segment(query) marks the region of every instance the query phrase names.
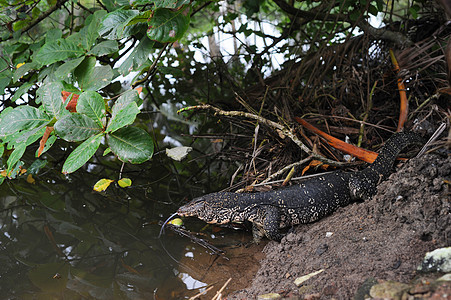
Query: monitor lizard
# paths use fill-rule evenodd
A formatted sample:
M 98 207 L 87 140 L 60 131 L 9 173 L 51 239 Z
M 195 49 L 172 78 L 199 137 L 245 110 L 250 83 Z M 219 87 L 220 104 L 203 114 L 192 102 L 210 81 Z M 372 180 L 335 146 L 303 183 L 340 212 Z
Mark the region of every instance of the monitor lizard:
M 283 236 L 278 229 L 298 224 L 314 222 L 330 214 L 340 207 L 348 205 L 351 201 L 368 199 L 376 193 L 376 186 L 390 175 L 392 166 L 399 153 L 406 147 L 410 145 L 423 143 L 423 139 L 415 133 L 406 132 L 404 133 L 396 133 L 388 139 L 384 146 L 380 151 L 375 161 L 361 171 L 353 172 L 336 171 L 313 178 L 292 186 L 272 191 L 253 193 L 218 192 L 209 194 L 196 198 L 178 209 L 177 214 L 182 217 L 194 216 L 208 223 L 215 224 L 224 224 L 232 222 L 238 223 L 246 221 L 252 222 L 254 242 L 258 243 L 264 236 L 272 240 L 280 241 Z

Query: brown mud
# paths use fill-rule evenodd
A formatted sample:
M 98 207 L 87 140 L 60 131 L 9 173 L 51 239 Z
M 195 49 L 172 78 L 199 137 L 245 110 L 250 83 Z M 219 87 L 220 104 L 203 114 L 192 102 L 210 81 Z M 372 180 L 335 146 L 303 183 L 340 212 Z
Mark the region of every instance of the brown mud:
M 260 267 L 250 282 L 247 273 L 238 271 L 231 281 L 236 283 L 230 291 L 248 282 L 247 287 L 229 294 L 226 299 L 254 299 L 259 295 L 270 293 L 277 293 L 284 297 L 299 299 L 353 299 L 358 291 L 362 300 L 373 283 L 389 280 L 405 283 L 410 283 L 417 278 L 425 275 L 416 271 L 426 252 L 451 245 L 451 209 L 449 187 L 449 181 L 451 177 L 451 157 L 446 155 L 428 154 L 418 159 L 411 159 L 387 180 L 379 185 L 377 195 L 367 202 L 354 203 L 317 222 L 296 227 L 282 239 L 281 243 L 269 241 L 262 251 L 265 256 L 260 262 Z M 294 284 L 294 279 L 321 269 L 325 270 L 305 282 L 299 287 Z M 451 291 L 451 284 L 436 290 L 445 289 L 437 300 Z M 433 290 L 422 294 L 425 298 L 433 296 Z M 255 253 L 249 257 L 249 262 L 254 262 Z M 434 279 L 442 274 L 428 274 Z

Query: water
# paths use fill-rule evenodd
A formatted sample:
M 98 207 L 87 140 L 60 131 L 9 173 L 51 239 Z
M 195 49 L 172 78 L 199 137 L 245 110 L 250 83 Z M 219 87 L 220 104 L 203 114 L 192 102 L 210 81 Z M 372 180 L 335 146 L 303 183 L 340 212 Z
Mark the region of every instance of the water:
M 198 184 L 193 184 L 193 175 L 189 173 L 174 175 L 167 161 L 155 159 L 151 163 L 125 168 L 123 176 L 130 177 L 133 182 L 132 187 L 124 189 L 112 184 L 105 193 L 92 192 L 92 187 L 99 178 L 117 179 L 118 162 L 103 162 L 66 177 L 60 173 L 59 168 L 50 165 L 34 178 L 36 182 L 32 184 L 26 181 L 26 176 L 20 179 L 6 180 L 0 187 L 0 295 L 5 299 L 79 299 L 83 298 L 104 299 L 185 299 L 202 291 L 210 284 L 215 284 L 219 288 L 226 279 L 244 266 L 242 260 L 258 265 L 248 259 L 246 252 L 256 250 L 237 245 L 249 242 L 252 236 L 248 232 L 224 229 L 209 226 L 205 228 L 205 223 L 195 220 L 186 220 L 186 228 L 201 233 L 200 237 L 228 252 L 224 256 L 212 255 L 211 251 L 167 228 L 162 236 L 158 238 L 162 222 L 182 204 L 193 196 L 204 192 L 206 188 Z

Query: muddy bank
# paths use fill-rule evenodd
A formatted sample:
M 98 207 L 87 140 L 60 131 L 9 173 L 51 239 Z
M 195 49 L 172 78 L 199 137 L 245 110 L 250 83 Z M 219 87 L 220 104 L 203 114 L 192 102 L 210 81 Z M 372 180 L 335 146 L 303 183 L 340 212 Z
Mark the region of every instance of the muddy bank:
M 378 194 L 369 201 L 362 203 L 354 203 L 315 223 L 298 226 L 282 239 L 281 243 L 269 242 L 262 252 L 267 256 L 259 262 L 261 266 L 249 287 L 229 295 L 227 299 L 250 299 L 262 294 L 271 293 L 278 293 L 284 296 L 310 296 L 315 295 L 314 299 L 352 299 L 359 288 L 365 283 L 381 280 L 391 280 L 408 283 L 420 275 L 416 270 L 425 253 L 434 249 L 451 245 L 451 208 L 448 182 L 451 177 L 451 157 L 446 155 L 428 154 L 419 159 L 411 159 L 387 180 L 379 185 Z M 296 278 L 321 269 L 325 270 L 298 287 L 293 283 Z

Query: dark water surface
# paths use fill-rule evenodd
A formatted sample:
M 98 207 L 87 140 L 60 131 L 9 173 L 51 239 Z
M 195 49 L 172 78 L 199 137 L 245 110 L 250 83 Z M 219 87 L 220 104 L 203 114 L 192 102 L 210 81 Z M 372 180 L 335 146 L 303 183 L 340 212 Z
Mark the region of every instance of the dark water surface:
M 232 275 L 235 270 L 219 271 L 213 265 L 234 265 L 234 260 L 212 255 L 210 251 L 169 230 L 159 239 L 160 224 L 184 202 L 206 191 L 200 184 L 196 190 L 182 182 L 168 168 L 169 163 L 152 162 L 146 165 L 125 168 L 123 176 L 131 178 L 133 182 L 132 187 L 123 189 L 114 184 L 104 193 L 93 192 L 92 188 L 99 178 L 117 179 L 120 166 L 92 165 L 69 176 L 62 175 L 58 168 L 46 167 L 37 175 L 33 175 L 34 183 L 26 182 L 27 174 L 18 179 L 6 180 L 0 187 L 0 293 L 2 299 L 182 299 L 194 295 L 213 283 L 221 285 L 223 279 Z M 232 249 L 229 256 L 246 259 L 246 247 L 235 247 L 238 243 L 249 241 L 251 235 L 243 231 L 224 230 L 212 227 L 203 228 L 206 224 L 195 220 L 187 220 L 186 227 L 193 231 L 201 232 L 203 237 L 219 247 Z

